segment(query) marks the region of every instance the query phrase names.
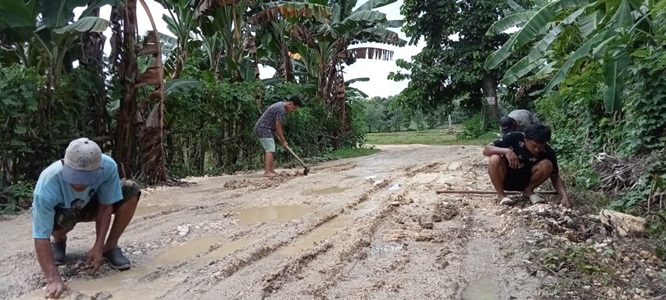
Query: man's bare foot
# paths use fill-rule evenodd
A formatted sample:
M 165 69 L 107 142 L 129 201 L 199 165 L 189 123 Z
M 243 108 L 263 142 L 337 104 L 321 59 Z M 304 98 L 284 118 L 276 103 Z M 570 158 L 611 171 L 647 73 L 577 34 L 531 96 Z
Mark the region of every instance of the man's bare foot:
M 274 177 L 279 176 L 275 173 L 266 173 L 262 176 L 267 177 Z

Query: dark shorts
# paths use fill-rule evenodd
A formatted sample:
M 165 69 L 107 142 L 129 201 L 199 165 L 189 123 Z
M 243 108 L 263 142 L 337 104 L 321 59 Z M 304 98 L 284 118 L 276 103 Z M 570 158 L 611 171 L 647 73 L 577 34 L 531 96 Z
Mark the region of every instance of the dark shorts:
M 97 194 L 94 194 L 89 202 L 84 207 L 79 210 L 66 209 L 56 208 L 54 222 L 54 231 L 65 229 L 72 230 L 78 222 L 91 222 L 95 221 L 99 207 L 99 202 Z M 121 179 L 121 188 L 124 199 L 113 204 L 115 214 L 115 210 L 129 199 L 135 196 L 140 198 L 141 192 L 140 186 L 131 180 Z
M 505 176 L 504 183 L 504 191 L 517 191 L 521 192 L 525 190 L 529 184 L 531 180 L 531 172 L 523 172 L 510 168 L 507 163 L 507 172 Z
M 520 192 L 524 191 L 529 184 L 531 180 L 531 176 L 532 174 L 531 170 L 526 171 L 522 171 L 515 169 L 509 167 L 508 161 L 505 156 L 501 156 L 507 170 L 504 181 L 504 191 L 516 191 Z

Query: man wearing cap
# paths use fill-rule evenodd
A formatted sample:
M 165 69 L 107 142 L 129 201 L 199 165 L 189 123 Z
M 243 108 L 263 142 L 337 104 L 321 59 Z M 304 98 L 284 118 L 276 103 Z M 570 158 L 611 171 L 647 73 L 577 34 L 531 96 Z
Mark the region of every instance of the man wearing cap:
M 523 131 L 530 125 L 539 121 L 534 114 L 529 111 L 525 109 L 512 110 L 508 115 L 501 118 L 500 121 L 501 136 L 504 137 L 509 133 L 515 131 Z
M 63 282 L 56 265 L 65 264 L 67 233 L 73 229 L 78 222 L 96 222 L 96 238 L 91 250 L 87 253 L 86 262 L 91 265 L 93 274 L 98 270 L 105 258 L 111 267 L 121 270 L 129 269 L 131 264 L 118 246 L 118 240 L 133 217 L 141 192 L 137 184 L 128 180 L 120 180 L 116 164 L 112 158 L 102 153 L 100 147 L 93 141 L 86 138 L 80 138 L 72 141 L 66 149 L 64 158 L 55 162 L 42 171 L 35 186 L 31 211 L 33 220 L 32 229 L 37 258 L 47 280 L 46 298 L 59 298 L 67 288 Z M 111 217 L 115 213 L 113 226 L 111 226 Z M 49 242 L 52 235 L 53 243 Z
M 281 142 L 281 145 L 286 148 L 288 145 L 284 136 L 282 124 L 285 120 L 287 112 L 293 112 L 303 105 L 299 96 L 293 96 L 287 101 L 280 101 L 273 104 L 268 107 L 257 121 L 254 127 L 254 133 L 258 138 L 265 151 L 265 171 L 264 176 L 269 177 L 278 176 L 275 172 L 274 160 L 274 153 L 276 149 L 273 134 L 276 133 Z

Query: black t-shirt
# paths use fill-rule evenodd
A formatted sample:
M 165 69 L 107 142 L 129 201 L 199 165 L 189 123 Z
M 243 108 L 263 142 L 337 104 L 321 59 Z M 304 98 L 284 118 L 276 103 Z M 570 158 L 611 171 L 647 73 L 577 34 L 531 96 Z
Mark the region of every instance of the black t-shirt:
M 510 132 L 502 138 L 495 141 L 492 144 L 497 147 L 506 148 L 510 148 L 515 153 L 519 160 L 520 164 L 518 169 L 512 169 L 521 172 L 531 172 L 532 167 L 541 160 L 548 159 L 550 160 L 553 166 L 553 174 L 557 174 L 559 170 L 557 162 L 557 157 L 555 152 L 547 143 L 543 152 L 536 156 L 532 155 L 526 147 L 524 133 L 522 132 Z

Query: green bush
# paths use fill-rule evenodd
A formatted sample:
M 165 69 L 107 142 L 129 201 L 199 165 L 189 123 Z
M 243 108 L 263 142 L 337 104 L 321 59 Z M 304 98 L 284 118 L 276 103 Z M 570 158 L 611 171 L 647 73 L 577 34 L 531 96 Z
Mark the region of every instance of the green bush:
M 477 139 L 483 137 L 494 136 L 486 130 L 483 119 L 481 115 L 476 115 L 462 122 L 463 130 L 457 134 L 457 139 L 464 140 Z

